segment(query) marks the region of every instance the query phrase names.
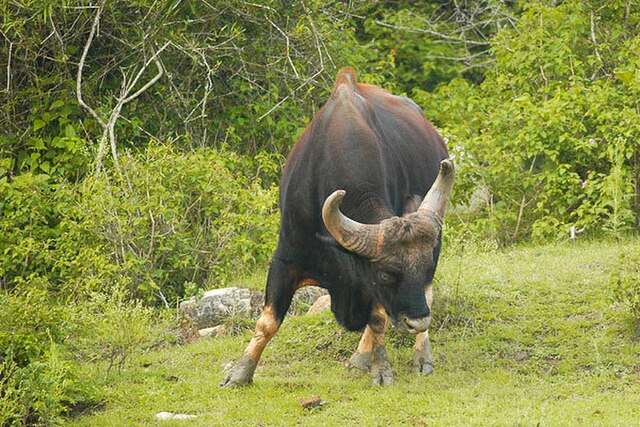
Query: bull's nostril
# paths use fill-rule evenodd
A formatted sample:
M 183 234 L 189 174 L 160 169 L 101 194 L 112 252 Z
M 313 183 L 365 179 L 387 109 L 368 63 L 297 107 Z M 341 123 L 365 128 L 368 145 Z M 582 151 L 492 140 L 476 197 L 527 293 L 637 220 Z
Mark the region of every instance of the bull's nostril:
M 431 321 L 431 317 L 429 316 L 424 317 L 416 319 L 411 319 L 405 316 L 403 319 L 405 324 L 409 330 L 413 332 L 418 333 L 426 331 Z

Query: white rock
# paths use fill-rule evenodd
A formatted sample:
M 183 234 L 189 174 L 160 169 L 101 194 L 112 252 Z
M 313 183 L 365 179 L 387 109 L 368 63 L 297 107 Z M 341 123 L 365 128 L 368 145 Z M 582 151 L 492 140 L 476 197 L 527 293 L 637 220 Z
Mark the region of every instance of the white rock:
M 157 414 L 156 413 L 155 418 L 159 420 L 168 420 L 175 419 L 177 420 L 194 419 L 198 417 L 196 415 L 184 414 L 174 414 L 170 412 L 161 412 Z
M 161 420 L 168 420 L 173 418 L 173 414 L 169 412 L 161 412 L 155 415 L 155 417 L 156 419 Z
M 196 328 L 201 329 L 211 327 L 222 323 L 231 318 L 237 317 L 242 318 L 247 318 L 251 316 L 252 312 L 252 294 L 250 290 L 236 287 L 229 287 L 231 288 L 216 289 L 205 292 L 202 298 L 196 301 L 194 297 L 180 304 L 180 311 Z
M 205 338 L 212 337 L 220 336 L 225 334 L 227 329 L 225 325 L 218 325 L 213 327 L 207 328 L 205 328 L 198 330 L 198 335 Z
M 290 315 L 300 315 L 306 313 L 310 306 L 320 297 L 328 294 L 326 290 L 319 287 L 313 286 L 307 286 L 297 291 L 294 296 L 290 307 L 288 313 Z
M 196 415 L 184 414 L 174 414 L 173 417 L 173 419 L 194 419 L 198 417 Z
M 307 313 L 308 314 L 314 314 L 327 310 L 331 308 L 331 300 L 330 295 L 324 295 L 320 297 L 319 297 L 309 309 Z

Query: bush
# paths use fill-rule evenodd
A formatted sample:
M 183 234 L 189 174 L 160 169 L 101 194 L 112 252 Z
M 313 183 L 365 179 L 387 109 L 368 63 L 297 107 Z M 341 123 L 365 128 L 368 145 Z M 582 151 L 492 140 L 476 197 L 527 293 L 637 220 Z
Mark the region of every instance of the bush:
M 264 188 L 259 179 L 248 179 L 245 159 L 230 152 L 211 149 L 186 153 L 155 143 L 141 155 L 122 157 L 122 179 L 116 174 L 94 176 L 85 180 L 79 192 L 77 207 L 66 217 L 63 226 L 67 231 L 64 242 L 60 243 L 61 256 L 58 268 L 68 293 L 83 290 L 89 292 L 125 285 L 133 297 L 149 301 L 174 301 L 185 296 L 185 284 L 189 284 L 189 292 L 195 292 L 200 288 L 220 287 L 239 274 L 245 274 L 266 263 L 273 251 L 276 243 L 278 217 L 276 208 L 277 188 L 273 186 Z M 268 163 L 263 156 L 262 163 Z
M 77 320 L 79 327 L 77 338 L 72 345 L 77 356 L 87 361 L 107 361 L 106 372 L 107 376 L 115 366 L 120 372 L 129 358 L 148 349 L 157 343 L 164 317 L 151 308 L 143 306 L 140 300 L 131 299 L 126 290 L 116 288 L 107 293 L 95 293 L 91 295 L 90 299 L 80 307 Z
M 9 182 L 4 177 L 0 177 L 0 249 L 0 269 L 1 279 L 5 288 L 12 288 L 32 275 L 45 275 L 53 269 L 53 262 L 50 256 L 57 240 L 61 237 L 60 221 L 63 214 L 69 205 L 69 201 L 73 196 L 64 185 L 56 184 L 47 174 L 33 174 L 29 172 L 19 175 Z
M 276 208 L 277 187 L 264 185 L 258 176 L 273 177 L 280 158 L 264 154 L 248 159 L 224 150 L 209 149 L 187 153 L 153 142 L 142 154 L 122 156 L 122 175 L 116 173 L 87 176 L 79 184 L 43 173 L 26 172 L 10 178 L 0 177 L 0 307 L 0 425 L 35 423 L 57 424 L 62 415 L 78 407 L 95 406 L 100 390 L 80 375 L 81 364 L 69 354 L 70 347 L 82 361 L 107 361 L 107 372 L 113 367 L 122 367 L 129 358 L 159 341 L 157 314 L 143 304 L 173 304 L 188 293 L 223 285 L 237 274 L 245 274 L 266 263 L 276 244 L 278 216 Z M 252 179 L 248 178 L 255 169 L 260 173 Z
M 624 305 L 629 311 L 633 319 L 635 325 L 636 334 L 640 335 L 640 253 L 629 247 L 624 250 L 620 255 L 618 261 L 610 275 L 609 280 L 614 292 L 614 297 L 616 301 Z
M 4 426 L 36 423 L 55 424 L 60 423 L 60 416 L 76 405 L 92 405 L 96 399 L 96 390 L 82 379 L 76 366 L 66 352 L 62 343 L 74 331 L 70 320 L 70 309 L 55 303 L 52 297 L 46 290 L 46 284 L 37 279 L 25 282 L 24 289 L 17 289 L 13 292 L 0 291 L 0 304 L 3 308 L 0 312 L 0 425 Z
M 492 48 L 496 62 L 485 74 L 485 80 L 477 86 L 461 78 L 440 87 L 432 94 L 417 90 L 414 97 L 449 139 L 449 145 L 459 171 L 453 199 L 456 204 L 469 205 L 477 191 L 489 192 L 486 203 L 474 211 L 468 210 L 461 218 L 492 238 L 505 243 L 531 238 L 538 240 L 563 240 L 569 238 L 570 227 L 595 233 L 610 233 L 617 236 L 638 225 L 639 212 L 640 130 L 636 106 L 640 80 L 638 61 L 640 15 L 637 10 L 627 12 L 622 2 L 610 2 L 605 6 L 592 8 L 588 2 L 568 1 L 555 7 L 538 2 L 530 4 L 520 18 L 516 29 L 506 29 L 494 38 Z M 594 37 L 600 42 L 594 46 Z

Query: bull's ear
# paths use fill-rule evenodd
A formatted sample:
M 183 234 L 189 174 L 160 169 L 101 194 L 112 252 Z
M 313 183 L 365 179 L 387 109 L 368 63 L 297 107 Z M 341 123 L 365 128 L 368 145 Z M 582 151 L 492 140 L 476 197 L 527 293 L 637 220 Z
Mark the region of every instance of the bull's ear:
M 420 206 L 422 201 L 422 197 L 421 196 L 417 194 L 413 194 L 413 195 L 407 197 L 404 207 L 403 211 L 403 215 L 406 215 L 417 211 L 418 210 Z
M 316 239 L 323 243 L 327 245 L 334 246 L 341 248 L 341 246 L 332 236 L 328 236 L 320 233 L 316 233 L 315 235 Z
M 341 202 L 347 193 L 343 190 L 337 190 L 327 197 L 323 205 L 322 214 L 323 221 L 328 231 L 339 244 L 347 250 L 354 253 L 367 258 L 376 258 L 380 255 L 384 238 L 384 234 L 381 225 L 377 224 L 363 224 L 349 218 L 342 213 L 339 208 Z
M 439 173 L 434 183 L 422 202 L 418 211 L 426 213 L 435 216 L 437 221 L 441 223 L 448 205 L 451 193 L 453 188 L 455 176 L 455 169 L 453 164 L 450 159 L 445 159 L 441 161 Z

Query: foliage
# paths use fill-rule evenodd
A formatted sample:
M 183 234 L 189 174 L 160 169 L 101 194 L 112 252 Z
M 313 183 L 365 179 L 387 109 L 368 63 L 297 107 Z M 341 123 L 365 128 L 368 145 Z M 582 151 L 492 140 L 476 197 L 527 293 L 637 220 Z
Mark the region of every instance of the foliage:
M 254 154 L 265 149 L 283 154 L 319 105 L 315 103 L 330 89 L 333 75 L 338 68 L 347 64 L 357 66 L 363 62 L 363 51 L 350 48 L 355 44 L 343 4 L 328 5 L 316 0 L 286 4 L 280 0 L 263 1 L 259 4 L 237 0 L 196 4 L 189 2 L 168 3 L 144 0 L 125 3 L 109 1 L 67 0 L 60 2 L 28 1 L 7 3 L 0 8 L 0 50 L 11 53 L 1 65 L 8 68 L 7 101 L 0 108 L 0 128 L 7 130 L 7 139 L 30 147 L 36 137 L 43 138 L 46 146 L 59 133 L 47 115 L 52 108 L 71 112 L 62 130 L 96 141 L 102 130 L 94 118 L 83 113 L 76 100 L 76 80 L 78 69 L 98 5 L 104 5 L 96 37 L 89 47 L 80 80 L 83 98 L 102 120 L 108 121 L 123 91 L 140 89 L 156 72 L 154 66 L 141 67 L 157 54 L 164 72 L 162 79 L 124 106 L 115 126 L 119 146 L 128 147 L 144 145 L 151 136 L 158 139 L 177 137 L 174 143 L 192 148 L 230 144 L 238 152 Z M 140 69 L 142 73 L 135 87 L 129 87 Z M 17 162 L 21 154 L 12 151 L 12 162 Z
M 60 422 L 60 416 L 78 404 L 89 404 L 95 400 L 96 392 L 93 386 L 80 377 L 78 369 L 68 355 L 62 344 L 74 330 L 68 310 L 53 301 L 46 289 L 46 283 L 42 283 L 38 280 L 27 281 L 17 292 L 11 293 L 0 291 L 0 304 L 3 308 L 0 312 L 0 424 L 4 426 L 36 423 L 56 424 Z
M 609 284 L 613 289 L 615 300 L 621 303 L 627 307 L 635 323 L 636 332 L 640 337 L 640 253 L 632 247 L 625 247 L 623 251 L 621 252 L 617 263 L 612 270 L 609 277 Z
M 78 122 L 79 109 L 71 100 L 63 98 L 56 98 L 56 93 L 41 91 L 34 87 L 25 90 L 23 96 L 29 100 L 30 108 L 26 118 L 26 129 L 19 129 L 24 134 L 19 136 L 15 133 L 9 132 L 0 136 L 0 176 L 8 176 L 29 172 L 35 175 L 41 174 L 56 179 L 78 180 L 85 175 L 91 162 L 88 142 L 80 136 L 80 126 Z
M 218 287 L 237 274 L 249 273 L 254 268 L 265 263 L 273 250 L 277 236 L 276 188 L 272 186 L 264 189 L 259 178 L 246 179 L 246 171 L 256 164 L 263 175 L 271 175 L 273 169 L 271 157 L 263 155 L 250 162 L 231 152 L 210 150 L 182 153 L 162 145 L 153 145 L 140 157 L 129 156 L 123 164 L 123 182 L 118 175 L 91 176 L 78 185 L 52 184 L 50 176 L 27 173 L 17 176 L 12 182 L 0 182 L 2 216 L 0 220 L 3 252 L 0 258 L 4 287 L 12 288 L 34 277 L 41 277 L 53 288 L 68 296 L 80 296 L 95 291 L 125 285 L 137 296 L 145 299 L 168 298 L 172 300 L 184 296 L 184 282 L 196 282 L 200 288 Z
M 276 187 L 263 188 L 259 178 L 252 179 L 246 178 L 244 160 L 232 152 L 209 149 L 183 153 L 164 145 L 149 145 L 143 156 L 129 156 L 122 161 L 123 182 L 118 176 L 99 176 L 85 180 L 75 217 L 69 223 L 70 232 L 80 241 L 93 241 L 107 257 L 117 279 L 132 291 L 132 295 L 146 300 L 159 298 L 173 301 L 185 295 L 184 283 L 197 283 L 199 288 L 209 289 L 219 287 L 236 275 L 247 273 L 266 262 L 275 246 L 277 235 Z M 71 274 L 76 267 L 73 263 L 65 267 Z M 267 159 L 263 156 L 261 162 L 266 165 Z
M 415 2 L 399 1 L 394 4 L 387 2 L 362 2 L 354 12 L 357 17 L 357 37 L 364 42 L 375 41 L 371 55 L 378 63 L 375 72 L 386 77 L 384 83 L 401 93 L 410 94 L 417 89 L 431 91 L 440 84 L 446 83 L 459 76 L 474 82 L 483 80 L 483 68 L 489 68 L 493 61 L 490 49 L 490 40 L 502 30 L 513 26 L 516 21 L 516 15 L 520 8 L 516 2 L 470 1 Z M 379 69 L 387 60 L 387 54 L 393 58 L 392 70 Z
M 468 204 L 477 191 L 490 193 L 485 207 L 461 218 L 477 223 L 477 229 L 500 241 L 509 242 L 531 236 L 538 240 L 568 238 L 571 225 L 579 230 L 610 231 L 617 235 L 634 226 L 638 215 L 640 131 L 637 108 L 639 81 L 638 61 L 640 14 L 637 9 L 623 7 L 623 2 L 610 2 L 596 9 L 595 2 L 565 2 L 555 7 L 536 2 L 528 6 L 515 29 L 505 29 L 495 38 L 492 47 L 496 61 L 479 86 L 460 79 L 442 86 L 432 94 L 417 89 L 415 96 L 426 108 L 427 115 L 443 128 L 459 170 L 455 196 L 456 204 Z
M 2 276 L 2 288 L 24 282 L 32 273 L 45 275 L 51 268 L 50 250 L 54 242 L 61 236 L 60 217 L 68 206 L 66 200 L 71 194 L 65 186 L 52 183 L 51 177 L 45 174 L 34 174 L 28 172 L 18 176 L 9 183 L 5 178 L 0 178 L 0 245 L 2 249 L 0 261 L 0 272 Z
M 78 357 L 102 359 L 119 368 L 128 357 L 158 339 L 156 322 L 151 323 L 151 312 L 139 300 L 129 302 L 130 294 L 151 304 L 164 300 L 169 306 L 186 295 L 185 284 L 192 283 L 190 291 L 219 286 L 236 274 L 242 274 L 264 265 L 275 245 L 277 220 L 275 187 L 263 187 L 259 177 L 246 178 L 247 170 L 259 170 L 262 176 L 273 176 L 276 161 L 266 153 L 250 160 L 229 152 L 209 149 L 188 153 L 155 143 L 139 156 L 132 155 L 124 159 L 121 177 L 116 173 L 91 176 L 76 184 L 30 171 L 0 182 L 1 274 L 0 304 L 8 309 L 0 311 L 1 406 L 0 413 L 3 425 L 40 422 L 56 424 L 59 415 L 75 408 L 95 405 L 101 391 L 79 380 L 77 361 L 68 355 L 70 346 Z
M 120 372 L 123 368 L 126 361 L 138 353 L 146 350 L 157 341 L 159 323 L 156 319 L 162 316 L 157 316 L 151 308 L 143 306 L 140 300 L 131 299 L 125 290 L 116 288 L 108 294 L 100 293 L 93 293 L 90 298 L 80 309 L 78 322 L 81 326 L 77 341 L 74 345 L 76 354 L 81 356 L 83 360 L 98 361 L 107 361 L 106 374 L 108 375 L 114 366 Z

